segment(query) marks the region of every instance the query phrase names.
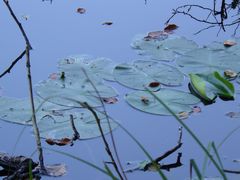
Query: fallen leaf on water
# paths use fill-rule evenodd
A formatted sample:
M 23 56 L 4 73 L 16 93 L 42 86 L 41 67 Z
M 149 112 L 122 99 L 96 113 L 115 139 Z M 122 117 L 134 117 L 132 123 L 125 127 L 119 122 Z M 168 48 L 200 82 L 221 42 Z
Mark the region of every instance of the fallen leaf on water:
M 153 32 L 149 32 L 147 36 L 145 37 L 144 38 L 145 41 L 148 41 L 152 39 L 159 39 L 163 40 L 167 38 L 168 37 L 168 33 L 167 33 L 163 31 L 155 31 Z
M 106 25 L 109 26 L 113 24 L 113 22 L 109 22 L 111 21 L 102 23 L 102 25 Z
M 200 113 L 201 112 L 201 108 L 199 106 L 195 106 L 192 108 L 192 112 L 195 113 Z
M 179 27 L 175 24 L 168 24 L 164 29 L 164 31 L 168 33 L 172 32 L 172 31 L 177 29 Z
M 230 112 L 225 115 L 231 118 L 240 118 L 240 112 Z
M 235 41 L 229 40 L 225 40 L 227 41 L 223 41 L 225 42 L 223 43 L 225 47 L 229 47 L 233 46 L 237 44 Z
M 151 82 L 151 84 L 150 82 L 148 86 L 153 88 L 156 87 L 157 87 L 161 84 L 158 82 Z
M 187 119 L 189 117 L 189 113 L 184 111 L 177 114 L 177 115 L 180 119 L 184 120 L 182 119 Z
M 233 162 L 240 163 L 240 159 L 234 159 Z
M 86 11 L 86 9 L 82 8 L 77 8 L 76 12 L 77 10 L 77 13 L 84 14 Z
M 53 80 L 56 80 L 58 78 L 58 74 L 57 73 L 53 73 L 49 75 L 49 78 Z
M 149 104 L 149 99 L 147 97 L 143 96 L 142 95 L 141 100 L 142 102 L 147 105 Z
M 102 98 L 105 103 L 110 104 L 114 104 L 119 101 L 118 100 L 116 97 L 110 97 L 108 98 Z
M 44 173 L 47 173 L 42 175 L 45 175 L 55 177 L 57 177 L 65 175 L 67 171 L 66 165 L 64 164 L 55 164 L 51 165 L 47 165 L 45 166 L 46 172 Z M 40 169 L 40 166 L 36 167 L 35 170 L 38 170 L 38 168 L 41 173 Z
M 238 74 L 234 71 L 229 69 L 224 71 L 224 75 L 228 78 L 236 78 Z
M 72 143 L 72 140 L 68 138 L 63 138 L 59 140 L 60 139 L 52 139 L 50 138 L 45 140 L 47 144 L 48 142 L 49 145 L 53 145 L 64 146 Z

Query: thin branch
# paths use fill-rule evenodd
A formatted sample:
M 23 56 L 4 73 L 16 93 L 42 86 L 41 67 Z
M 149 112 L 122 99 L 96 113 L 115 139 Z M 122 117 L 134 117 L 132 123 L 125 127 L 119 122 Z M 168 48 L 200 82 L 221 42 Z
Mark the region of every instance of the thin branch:
M 104 104 L 103 100 L 98 90 L 95 85 L 91 80 L 86 72 L 84 68 L 82 68 L 82 70 L 84 74 L 89 81 L 92 86 L 94 89 L 101 103 L 102 109 L 103 107 L 103 112 L 107 120 L 109 131 L 110 129 L 110 135 L 113 147 L 114 152 L 117 159 L 117 161 L 121 170 L 122 173 L 125 179 L 127 180 L 127 177 L 125 173 L 119 157 L 116 145 L 112 131 L 112 130 L 108 114 L 107 113 L 106 108 Z
M 71 126 L 73 130 L 74 134 L 73 133 L 72 141 L 76 141 L 76 140 L 80 139 L 80 135 L 76 128 L 75 124 L 74 123 L 74 119 L 72 114 L 70 114 L 70 118 Z
M 21 60 L 26 53 L 26 50 L 25 50 L 13 61 L 12 61 L 11 65 L 0 75 L 0 79 L 1 78 L 8 73 L 10 73 L 11 70 L 19 60 Z
M 224 169 L 224 172 L 229 173 L 236 174 L 240 174 L 240 171 L 238 170 L 230 170 Z
M 105 149 L 109 156 L 111 160 L 114 167 L 114 168 L 119 176 L 121 180 L 123 180 L 123 178 L 121 174 L 115 161 L 109 146 L 104 134 L 103 129 L 102 129 L 100 120 L 97 114 L 91 106 L 89 106 L 87 102 L 83 102 L 85 103 L 81 103 L 81 105 L 89 110 L 93 115 L 97 123 L 98 127 L 100 131 L 101 136 L 105 146 Z
M 14 13 L 10 5 L 9 4 L 9 0 L 3 0 L 3 1 L 6 5 L 11 15 L 15 21 L 19 28 L 24 38 L 26 43 L 29 48 L 30 51 L 32 48 L 32 47 L 28 38 L 26 34 L 24 29 L 23 28 L 21 24 Z

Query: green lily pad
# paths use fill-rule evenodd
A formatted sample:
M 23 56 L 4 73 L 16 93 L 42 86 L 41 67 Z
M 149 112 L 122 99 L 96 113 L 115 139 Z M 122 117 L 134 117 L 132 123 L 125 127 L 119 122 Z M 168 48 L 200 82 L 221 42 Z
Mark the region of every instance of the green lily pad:
M 35 98 L 36 116 L 37 121 L 40 132 L 40 137 L 45 138 L 58 139 L 67 138 L 71 139 L 73 135 L 73 130 L 70 121 L 70 114 L 73 115 L 74 120 L 74 124 L 76 128 L 80 135 L 80 139 L 87 139 L 96 137 L 100 136 L 100 132 L 98 126 L 94 117 L 91 112 L 85 109 L 80 109 L 79 111 L 75 109 L 67 109 L 62 106 L 60 106 L 48 102 L 44 102 L 38 98 Z M 20 99 L 5 97 L 0 97 L 0 119 L 8 122 L 21 124 L 26 125 L 32 125 L 31 119 L 32 113 L 29 99 Z M 104 133 L 108 133 L 109 131 L 107 120 L 105 115 L 98 113 L 97 114 L 101 121 L 101 126 Z M 112 120 L 110 120 L 111 129 L 117 128 L 117 124 Z
M 80 55 L 78 56 L 72 56 L 68 58 L 66 58 L 62 60 L 58 63 L 58 67 L 60 72 L 64 72 L 68 77 L 71 76 L 76 78 L 81 78 L 85 76 L 81 69 L 84 69 L 87 73 L 87 74 L 94 77 L 94 80 L 99 80 L 103 79 L 107 80 L 114 81 L 114 78 L 112 72 L 115 65 L 111 59 L 100 57 L 102 58 L 94 58 L 90 56 L 86 55 Z
M 168 61 L 173 61 L 176 57 L 177 55 L 181 55 L 185 53 L 198 47 L 198 45 L 194 42 L 183 37 L 178 36 L 174 35 L 170 35 L 165 39 L 152 39 L 148 40 L 144 39 L 145 35 L 138 35 L 133 41 L 131 45 L 131 46 L 139 52 L 137 54 L 150 56 L 153 60 Z
M 74 131 L 73 130 L 70 121 L 70 115 L 73 115 L 74 123 L 75 126 L 77 131 L 80 135 L 80 139 L 86 139 L 93 138 L 97 137 L 101 135 L 98 126 L 96 122 L 96 120 L 91 112 L 85 109 L 83 109 L 79 112 L 72 112 L 66 111 L 61 115 L 63 116 L 55 116 L 51 115 L 43 117 L 40 121 L 39 120 L 38 126 L 40 130 L 40 136 L 43 138 L 50 138 L 55 139 L 70 138 L 70 140 L 73 136 Z M 110 132 L 106 116 L 100 113 L 97 113 L 98 117 L 99 117 L 104 134 Z M 112 120 L 110 120 L 111 130 L 115 129 L 118 125 Z
M 191 105 L 195 105 L 195 104 L 199 103 L 199 99 L 191 94 L 189 93 L 177 90 L 169 89 L 161 89 L 160 91 L 154 92 L 157 96 L 163 100 L 169 107 L 171 109 L 177 114 L 183 112 L 190 112 L 193 110 L 192 109 Z M 125 96 L 126 101 L 132 106 L 135 108 L 145 112 L 154 114 L 163 115 L 171 115 L 165 107 L 161 104 L 150 94 L 146 91 L 136 91 L 130 93 Z
M 190 74 L 190 77 L 191 81 L 190 86 L 196 95 L 202 99 L 206 104 L 210 104 L 214 102 L 215 99 L 218 95 L 221 99 L 226 100 L 233 100 L 235 91 L 233 84 L 220 75 L 218 72 L 214 72 L 210 74 Z
M 130 88 L 141 90 L 142 90 L 146 89 L 143 87 L 148 86 L 153 90 L 159 90 L 161 84 L 168 86 L 180 86 L 184 78 L 183 74 L 178 70 L 174 67 L 164 64 L 152 61 L 142 60 L 138 60 L 133 62 L 133 64 L 130 64 L 126 63 L 117 65 L 114 70 L 114 74 L 115 80 L 124 85 Z M 155 83 L 159 83 L 152 87 L 150 83 Z
M 176 59 L 176 63 L 178 64 L 180 68 L 179 69 L 185 73 L 187 74 L 194 73 L 201 73 L 208 74 L 212 72 L 217 71 L 223 74 L 225 70 L 230 69 L 236 72 L 240 72 L 240 56 L 235 55 L 227 53 L 223 51 L 216 51 L 210 50 L 207 48 L 200 48 L 189 52 L 181 56 L 180 56 Z
M 64 77 L 63 79 L 62 74 L 56 74 L 56 75 L 55 79 L 50 79 L 41 82 L 36 85 L 35 88 L 37 95 L 44 99 L 48 99 L 50 102 L 65 106 L 76 107 L 81 107 L 81 105 L 75 101 L 82 102 L 86 102 L 92 107 L 96 107 L 101 105 L 101 101 L 99 99 L 95 89 L 92 85 L 91 82 L 93 83 L 99 93 L 100 97 L 105 98 L 113 97 L 117 96 L 117 95 L 116 91 L 111 87 L 106 85 L 101 81 L 92 79 L 94 78 L 90 75 L 91 83 L 88 78 L 85 77 L 85 75 L 81 78 L 72 77 L 67 74 L 64 73 Z M 70 100 L 72 99 L 76 100 L 74 101 Z
M 220 42 L 213 42 L 209 45 L 206 47 L 208 48 L 215 51 L 224 51 L 228 53 L 234 54 L 240 56 L 240 38 L 235 38 L 230 41 L 237 43 L 235 45 L 231 46 L 224 46 L 224 43 Z

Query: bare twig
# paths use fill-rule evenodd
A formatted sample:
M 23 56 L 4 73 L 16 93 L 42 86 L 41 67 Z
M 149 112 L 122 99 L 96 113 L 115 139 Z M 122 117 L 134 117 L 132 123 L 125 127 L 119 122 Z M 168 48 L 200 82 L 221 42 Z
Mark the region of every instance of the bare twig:
M 46 170 L 44 165 L 43 152 L 41 144 L 39 129 L 38 129 L 35 111 L 34 101 L 33 94 L 32 83 L 31 72 L 30 55 L 30 51 L 32 48 L 28 38 L 21 24 L 18 20 L 11 7 L 8 0 L 3 0 L 3 1 L 7 7 L 12 17 L 18 26 L 24 38 L 26 45 L 26 46 L 24 54 L 26 55 L 26 61 L 27 75 L 29 87 L 29 93 L 31 106 L 32 114 L 32 122 L 35 136 L 37 147 L 39 157 L 40 169 L 40 170 L 42 174 L 46 174 Z
M 181 156 L 179 153 L 177 162 L 172 165 L 173 164 L 167 165 L 163 168 L 162 167 L 160 163 L 160 161 L 164 159 L 175 152 L 177 150 L 182 146 L 182 127 L 180 127 L 179 130 L 179 137 L 178 144 L 173 148 L 164 153 L 163 155 L 155 159 L 154 162 L 154 163 L 159 164 L 161 169 L 167 169 L 165 170 L 169 169 L 168 170 L 172 169 L 169 167 L 173 167 L 177 166 L 178 167 L 181 163 L 178 162 L 178 159 L 180 162 L 180 158 Z M 153 162 L 151 162 L 147 164 L 144 168 L 144 170 L 148 170 L 151 165 L 152 167 L 153 163 Z
M 82 70 L 84 74 L 89 81 L 92 86 L 94 89 L 101 103 L 102 109 L 103 107 L 103 112 L 107 120 L 109 131 L 110 129 L 110 135 L 113 147 L 114 152 L 117 159 L 117 161 L 118 163 L 124 178 L 127 180 L 127 177 L 125 173 L 119 157 L 116 145 L 112 131 L 112 130 L 108 114 L 107 113 L 103 100 L 98 90 L 95 85 L 90 79 L 84 68 L 82 68 Z
M 240 174 L 240 170 L 230 170 L 224 169 L 224 172 L 229 173 L 236 174 Z
M 12 61 L 11 65 L 0 75 L 0 79 L 1 78 L 8 73 L 10 73 L 11 70 L 19 60 L 21 60 L 24 55 L 26 54 L 26 50 L 25 50 L 13 61 Z
M 70 120 L 72 128 L 74 133 L 72 139 L 72 141 L 76 141 L 76 140 L 80 139 L 80 135 L 76 128 L 76 127 L 74 123 L 74 119 L 72 114 L 70 114 Z
M 105 146 L 105 149 L 109 156 L 111 160 L 111 162 L 118 175 L 121 180 L 123 180 L 123 178 L 119 170 L 115 160 L 113 156 L 107 141 L 104 134 L 103 129 L 102 129 L 100 120 L 97 114 L 91 106 L 89 106 L 87 102 L 83 102 L 85 103 L 81 103 L 81 105 L 89 110 L 93 115 L 97 123 L 98 127 L 100 131 L 101 136 Z

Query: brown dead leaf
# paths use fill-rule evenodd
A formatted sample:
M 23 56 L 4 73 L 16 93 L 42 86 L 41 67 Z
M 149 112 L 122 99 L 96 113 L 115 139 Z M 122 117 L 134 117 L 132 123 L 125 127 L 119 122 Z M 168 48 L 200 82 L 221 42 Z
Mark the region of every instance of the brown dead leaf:
M 145 41 L 148 41 L 154 39 L 158 39 L 163 40 L 167 38 L 168 37 L 168 33 L 167 33 L 163 31 L 152 31 L 154 32 L 149 32 L 147 36 L 145 37 L 144 38 Z
M 110 104 L 114 104 L 119 101 L 118 100 L 116 97 L 110 97 L 108 98 L 102 98 L 105 103 Z
M 201 112 L 201 108 L 199 106 L 195 106 L 192 108 L 192 112 L 195 113 L 200 113 Z
M 102 25 L 104 25 L 109 26 L 113 24 L 114 23 L 109 21 L 107 22 L 102 23 Z
M 53 73 L 49 75 L 49 79 L 56 80 L 58 78 L 58 74 L 57 73 Z
M 150 82 L 148 86 L 152 88 L 154 88 L 160 86 L 160 83 L 158 82 L 151 82 L 151 84 Z
M 164 29 L 164 31 L 168 33 L 172 32 L 172 31 L 177 29 L 179 27 L 175 24 L 168 24 Z
M 82 14 L 86 13 L 86 9 L 82 8 L 77 8 L 76 12 L 80 14 Z
M 227 41 L 223 41 L 225 42 L 223 43 L 225 47 L 229 47 L 233 46 L 237 44 L 235 41 L 231 40 L 225 40 Z
M 224 75 L 228 78 L 233 78 L 233 79 L 237 77 L 238 74 L 234 71 L 229 69 L 224 71 Z
M 72 143 L 72 140 L 68 138 L 63 138 L 59 140 L 60 139 L 52 139 L 50 138 L 45 140 L 47 144 L 48 142 L 49 145 L 53 145 L 64 146 Z

